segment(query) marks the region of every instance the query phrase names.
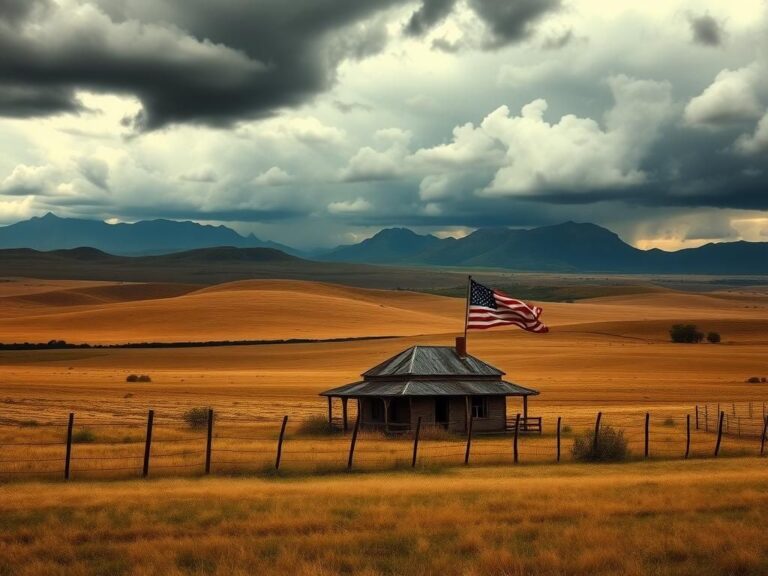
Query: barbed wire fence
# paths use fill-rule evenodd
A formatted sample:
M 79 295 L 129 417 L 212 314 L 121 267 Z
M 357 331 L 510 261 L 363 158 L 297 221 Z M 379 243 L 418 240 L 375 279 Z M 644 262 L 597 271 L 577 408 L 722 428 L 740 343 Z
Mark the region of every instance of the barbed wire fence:
M 602 432 L 610 427 L 626 439 L 629 460 L 661 460 L 747 456 L 765 456 L 768 437 L 768 416 L 764 402 L 699 403 L 688 410 L 657 408 L 648 411 L 615 409 L 590 413 L 583 407 L 572 413 L 560 406 L 543 410 L 541 433 L 527 433 L 522 425 L 507 434 L 474 432 L 472 418 L 467 434 L 452 434 L 442 427 L 418 420 L 412 431 L 389 435 L 363 428 L 353 412 L 354 423 L 345 434 L 333 426 L 318 426 L 318 417 L 285 417 L 270 424 L 242 415 L 208 409 L 193 422 L 176 413 L 158 414 L 150 409 L 145 417 L 78 417 L 74 412 L 63 418 L 43 422 L 0 417 L 0 482 L 15 478 L 83 479 L 178 476 L 308 473 L 442 467 L 447 466 L 552 463 L 574 461 L 573 445 L 577 438 L 589 435 L 596 448 Z

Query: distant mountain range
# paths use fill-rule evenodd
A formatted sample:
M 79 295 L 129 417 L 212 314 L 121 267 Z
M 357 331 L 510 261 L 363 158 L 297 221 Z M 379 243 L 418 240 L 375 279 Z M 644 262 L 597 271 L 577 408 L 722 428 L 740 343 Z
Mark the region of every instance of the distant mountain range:
M 323 255 L 324 260 L 388 264 L 444 266 L 471 268 L 502 268 L 531 271 L 681 274 L 768 274 L 768 243 L 733 242 L 729 243 L 712 243 L 696 248 L 668 252 L 657 249 L 640 250 L 624 242 L 615 233 L 594 224 L 569 222 L 527 230 L 501 228 L 481 229 L 461 239 L 442 239 L 429 235 L 420 235 L 403 228 L 387 229 L 358 244 L 339 247 Z
M 110 224 L 100 221 L 58 217 L 51 212 L 42 217 L 36 217 L 0 228 L 0 248 L 29 248 L 37 250 L 55 250 L 90 247 L 113 254 L 126 255 L 143 255 L 168 253 L 220 246 L 228 246 L 240 248 L 272 248 L 291 254 L 298 254 L 293 248 L 280 244 L 262 240 L 253 235 L 243 236 L 225 226 L 202 225 L 188 220 L 182 222 L 162 219 L 129 223 Z
M 308 254 L 284 245 L 260 239 L 252 235 L 244 236 L 227 227 L 166 220 L 141 221 L 134 224 L 109 224 L 98 221 L 63 218 L 50 214 L 0 228 L 0 248 L 28 248 L 45 251 L 88 247 L 118 255 L 155 255 L 194 250 L 194 261 L 249 260 L 257 255 L 244 249 L 267 248 L 287 254 L 327 262 L 473 268 L 497 268 L 528 271 L 661 274 L 736 274 L 743 275 L 768 274 L 768 243 L 737 242 L 708 244 L 698 248 L 667 252 L 658 249 L 640 250 L 624 242 L 615 233 L 594 224 L 570 222 L 527 230 L 501 228 L 481 229 L 459 239 L 417 234 L 406 228 L 386 229 L 360 243 Z M 280 260 L 275 254 L 258 253 L 258 259 Z M 219 247 L 232 248 L 227 250 L 199 251 Z

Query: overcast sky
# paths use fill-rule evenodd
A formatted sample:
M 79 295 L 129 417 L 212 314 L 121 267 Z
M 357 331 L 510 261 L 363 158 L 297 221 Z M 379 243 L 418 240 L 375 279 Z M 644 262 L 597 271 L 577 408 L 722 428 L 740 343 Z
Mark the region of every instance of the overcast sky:
M 241 231 L 300 247 L 326 246 L 361 240 L 384 227 L 406 226 L 418 231 L 457 236 L 487 226 L 529 227 L 572 220 L 604 224 L 638 247 L 676 248 L 723 240 L 768 241 L 768 3 L 764 0 L 422 0 L 0 0 L 0 225 L 52 211 L 59 215 L 125 221 L 160 217 L 224 223 Z

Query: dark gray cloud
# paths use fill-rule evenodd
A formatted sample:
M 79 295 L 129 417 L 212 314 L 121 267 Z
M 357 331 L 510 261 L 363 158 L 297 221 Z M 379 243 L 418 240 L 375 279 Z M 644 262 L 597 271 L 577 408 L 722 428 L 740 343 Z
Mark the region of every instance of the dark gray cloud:
M 421 36 L 431 28 L 445 18 L 452 10 L 455 4 L 455 0 L 423 0 L 422 4 L 412 15 L 405 28 L 405 34 L 412 36 Z
M 0 83 L 0 114 L 9 117 L 23 118 L 41 116 L 59 112 L 76 112 L 84 109 L 76 97 L 73 89 L 65 87 L 42 87 Z
M 23 20 L 34 12 L 44 10 L 50 7 L 50 0 L 0 0 L 0 19 L 12 23 L 17 23 Z
M 386 30 L 381 22 L 366 23 L 375 13 L 405 0 L 305 0 L 252 2 L 244 0 L 166 0 L 154 2 L 129 2 L 121 0 L 96 0 L 77 11 L 16 0 L 3 0 L 0 10 L 0 115 L 19 116 L 75 110 L 78 106 L 73 95 L 77 88 L 133 94 L 141 100 L 144 111 L 132 121 L 140 129 L 154 129 L 173 123 L 194 122 L 223 126 L 243 118 L 266 116 L 279 108 L 298 104 L 333 85 L 338 64 L 346 58 L 361 58 L 380 50 L 386 42 Z M 24 90 L 31 98 L 17 96 Z
M 561 8 L 561 0 L 469 0 L 469 5 L 485 23 L 489 29 L 490 35 L 485 44 L 486 48 L 491 49 L 499 48 L 523 39 L 530 34 L 532 25 L 547 13 Z
M 708 14 L 697 16 L 689 16 L 689 22 L 694 42 L 707 46 L 719 46 L 722 42 L 722 31 L 720 23 L 716 19 Z

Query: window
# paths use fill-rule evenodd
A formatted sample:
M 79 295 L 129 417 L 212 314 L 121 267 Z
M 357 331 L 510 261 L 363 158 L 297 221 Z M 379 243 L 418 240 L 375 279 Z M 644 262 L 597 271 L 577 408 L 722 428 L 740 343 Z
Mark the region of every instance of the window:
M 487 398 L 480 396 L 473 396 L 471 399 L 471 415 L 475 418 L 488 418 L 488 405 Z

